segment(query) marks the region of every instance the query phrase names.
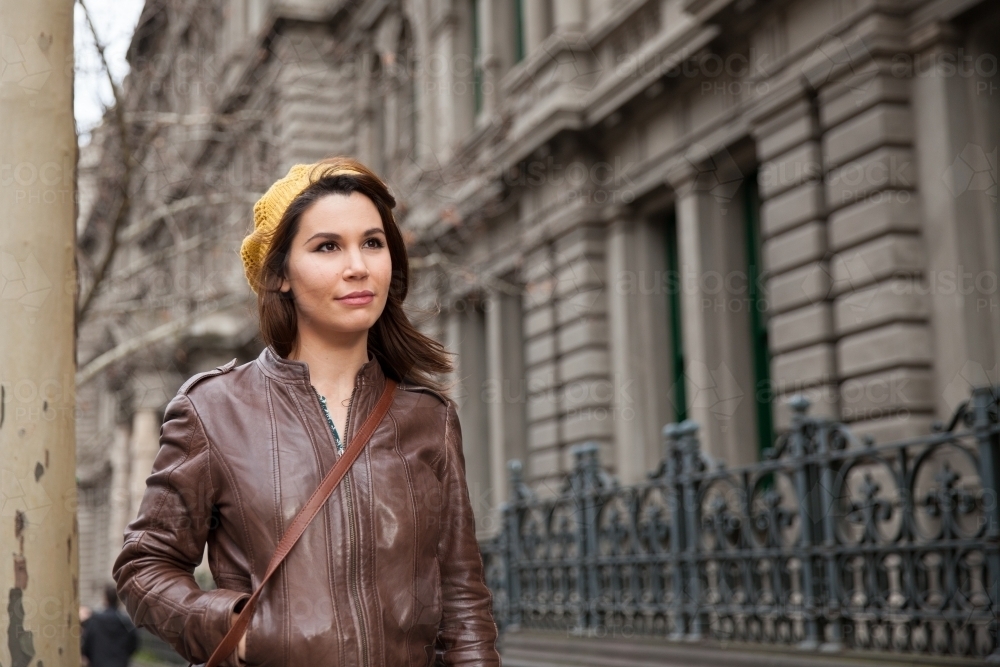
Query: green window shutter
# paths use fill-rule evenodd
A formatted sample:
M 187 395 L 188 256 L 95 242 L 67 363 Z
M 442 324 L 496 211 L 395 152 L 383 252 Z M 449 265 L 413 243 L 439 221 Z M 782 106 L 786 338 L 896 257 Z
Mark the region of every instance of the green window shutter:
M 672 210 L 666 218 L 664 229 L 666 264 L 666 288 L 668 303 L 668 315 L 669 321 L 671 370 L 674 390 L 675 421 L 680 422 L 687 418 L 684 349 L 681 316 L 681 274 L 680 270 L 676 212 Z
M 767 325 L 767 302 L 763 287 L 763 264 L 761 258 L 761 238 L 759 220 L 759 210 L 760 206 L 756 172 L 744 178 L 745 231 L 747 260 L 748 300 L 750 319 L 751 350 L 754 379 L 754 397 L 756 412 L 758 447 L 761 456 L 765 449 L 773 446 L 774 438 L 772 408 L 772 390 L 770 378 L 770 361 Z

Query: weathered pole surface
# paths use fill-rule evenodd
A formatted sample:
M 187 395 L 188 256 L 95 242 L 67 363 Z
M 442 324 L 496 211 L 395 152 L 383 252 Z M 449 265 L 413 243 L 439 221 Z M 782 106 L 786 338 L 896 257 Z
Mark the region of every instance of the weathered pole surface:
M 0 548 L 0 665 L 18 667 L 78 666 L 80 662 L 78 602 L 78 539 L 76 505 L 74 413 L 75 181 L 76 141 L 73 114 L 73 0 L 0 0 Z

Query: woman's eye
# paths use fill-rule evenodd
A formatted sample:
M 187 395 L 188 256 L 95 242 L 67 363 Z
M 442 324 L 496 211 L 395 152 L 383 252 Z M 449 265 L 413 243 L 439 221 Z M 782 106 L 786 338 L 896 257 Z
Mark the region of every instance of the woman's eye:
M 337 243 L 330 241 L 319 244 L 316 248 L 316 251 L 323 252 L 329 252 L 337 249 Z M 381 239 L 375 238 L 371 238 L 367 240 L 362 244 L 368 247 L 379 248 L 384 247 L 384 243 Z

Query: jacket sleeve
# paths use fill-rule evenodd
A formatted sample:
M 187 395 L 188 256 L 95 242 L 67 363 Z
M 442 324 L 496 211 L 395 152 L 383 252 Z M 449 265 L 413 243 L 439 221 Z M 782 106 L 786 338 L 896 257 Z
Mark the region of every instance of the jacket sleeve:
M 182 393 L 175 397 L 167 407 L 160 433 L 160 446 L 136 518 L 126 527 L 123 548 L 112 568 L 118 593 L 135 625 L 146 628 L 170 644 L 186 659 L 195 663 L 205 663 L 231 626 L 231 614 L 240 603 L 250 597 L 247 593 L 222 589 L 203 592 L 196 583 L 193 572 L 202 559 L 210 527 L 215 496 L 210 469 L 208 440 L 200 420 L 188 397 Z M 235 653 L 223 661 L 223 665 L 237 665 Z
M 438 634 L 439 656 L 446 665 L 475 665 L 479 667 L 500 665 L 500 657 L 496 647 L 498 631 L 492 614 L 492 595 L 485 583 L 482 558 L 475 532 L 475 522 L 467 485 L 460 423 L 453 403 L 449 401 L 446 420 L 441 531 L 438 549 L 442 591 L 442 616 Z

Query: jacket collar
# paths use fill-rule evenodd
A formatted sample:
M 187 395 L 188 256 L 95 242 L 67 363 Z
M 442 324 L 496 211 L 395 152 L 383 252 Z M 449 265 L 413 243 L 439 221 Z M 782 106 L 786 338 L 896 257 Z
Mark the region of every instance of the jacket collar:
M 283 358 L 274 351 L 272 347 L 266 346 L 257 359 L 257 364 L 265 374 L 274 379 L 285 382 L 300 384 L 311 385 L 310 375 L 308 366 L 305 362 Z M 384 382 L 385 376 L 380 364 L 369 349 L 368 353 L 368 361 L 361 366 L 357 375 L 360 384 L 373 386 L 380 389 Z

